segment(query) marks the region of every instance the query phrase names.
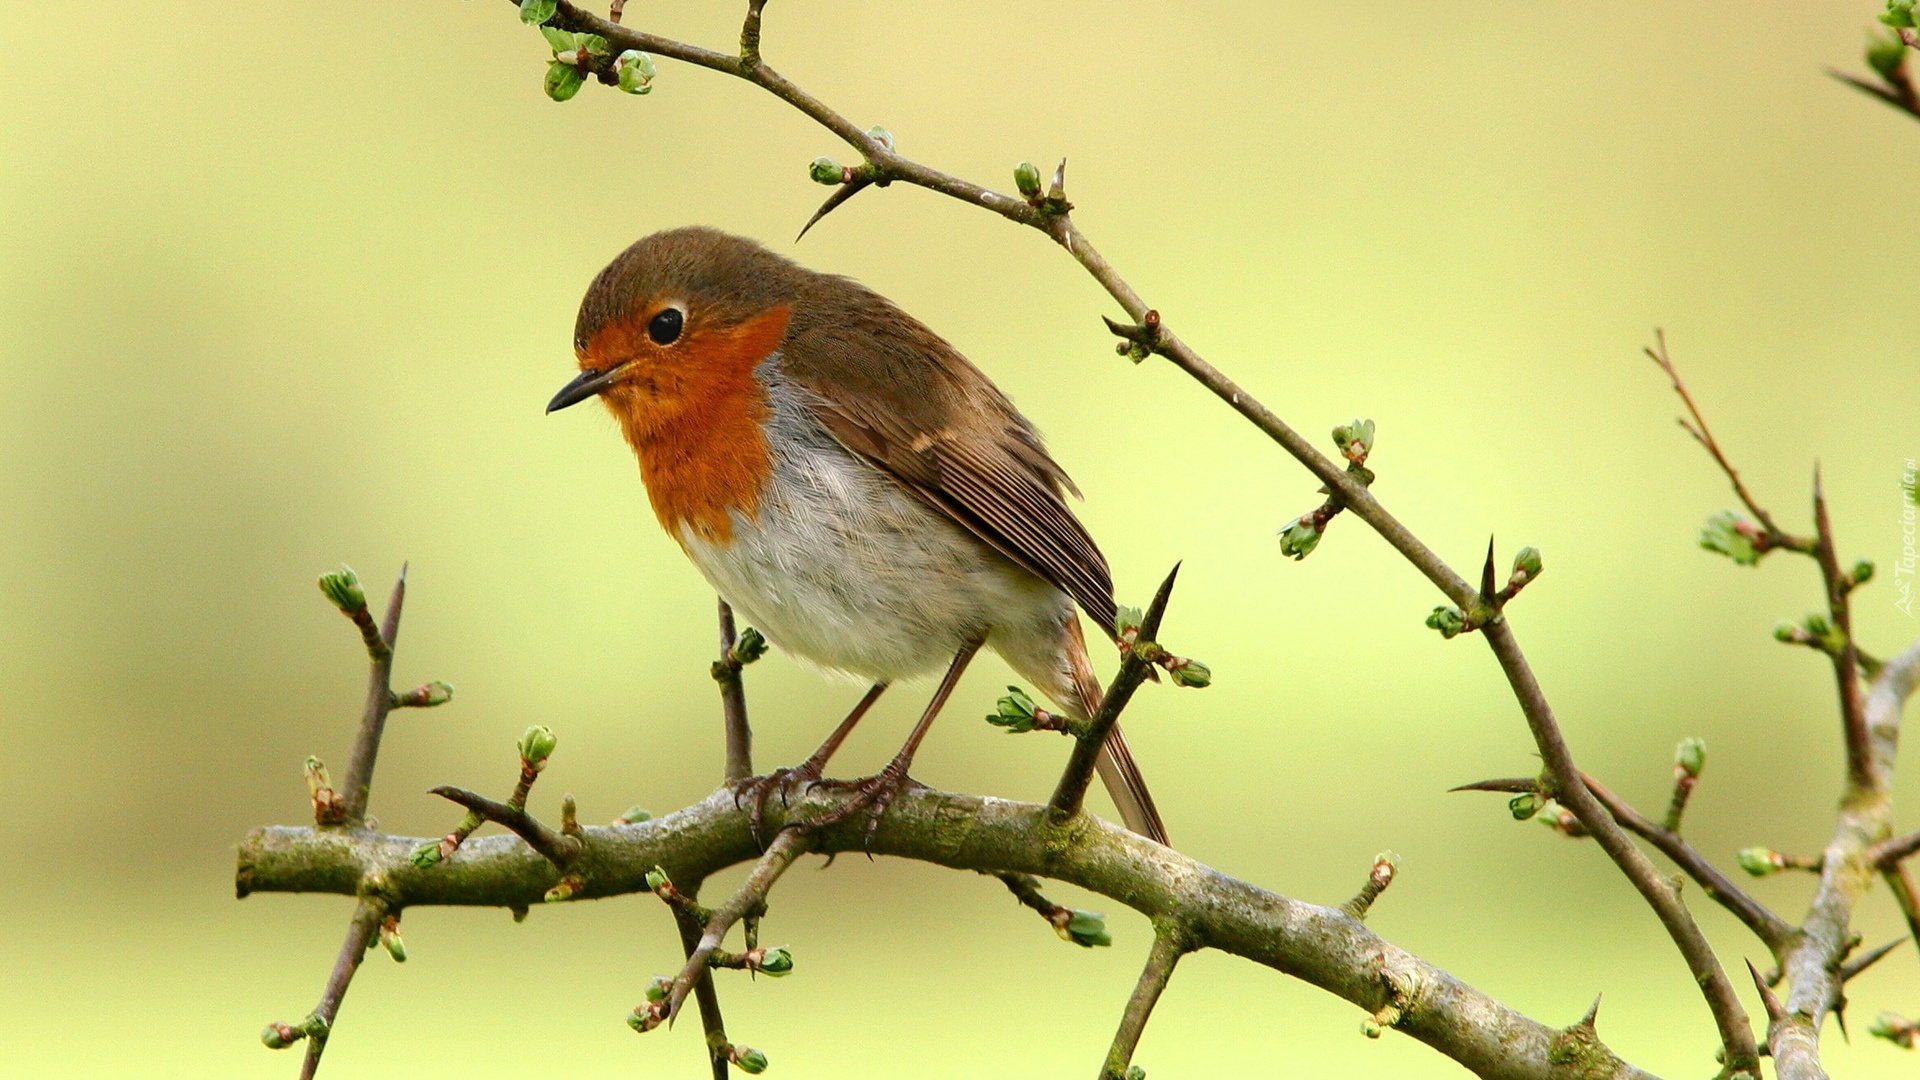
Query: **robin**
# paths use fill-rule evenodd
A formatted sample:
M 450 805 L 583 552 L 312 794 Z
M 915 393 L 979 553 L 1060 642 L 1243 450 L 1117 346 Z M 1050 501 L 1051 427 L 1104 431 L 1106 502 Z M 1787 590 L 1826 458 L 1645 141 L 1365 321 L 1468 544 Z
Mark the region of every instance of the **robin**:
M 807 762 L 755 782 L 755 824 L 770 787 L 818 781 L 833 753 L 889 684 L 946 667 L 944 678 L 901 750 L 881 774 L 856 782 L 857 792 L 830 819 L 867 807 L 870 833 L 904 783 L 914 754 L 975 652 L 987 646 L 1069 715 L 1086 720 L 1098 711 L 1102 690 L 1090 664 L 1075 605 L 1112 635 L 1116 612 L 1108 564 L 1061 494 L 1079 494 L 1028 421 L 981 371 L 938 335 L 880 295 L 849 278 L 810 271 L 752 241 L 709 228 L 689 227 L 655 233 L 631 245 L 595 278 L 578 312 L 574 340 L 580 373 L 549 402 L 550 413 L 599 396 L 634 450 L 656 517 L 721 596 L 776 646 L 816 665 L 871 681 L 871 689 Z M 1100 774 L 1129 828 L 1165 844 L 1165 829 L 1117 725 L 1097 758 Z

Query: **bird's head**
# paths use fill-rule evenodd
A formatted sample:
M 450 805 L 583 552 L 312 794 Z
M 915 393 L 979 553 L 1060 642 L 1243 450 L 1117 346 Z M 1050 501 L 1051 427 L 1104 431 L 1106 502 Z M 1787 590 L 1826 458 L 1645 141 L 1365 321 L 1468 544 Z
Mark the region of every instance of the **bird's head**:
M 749 385 L 753 368 L 781 345 L 795 298 L 806 271 L 754 242 L 708 228 L 690 227 L 656 233 L 631 245 L 596 277 L 578 311 L 574 343 L 580 374 L 560 390 L 546 407 L 550 413 L 599 395 L 632 436 L 642 436 L 682 416 L 715 394 L 741 391 Z

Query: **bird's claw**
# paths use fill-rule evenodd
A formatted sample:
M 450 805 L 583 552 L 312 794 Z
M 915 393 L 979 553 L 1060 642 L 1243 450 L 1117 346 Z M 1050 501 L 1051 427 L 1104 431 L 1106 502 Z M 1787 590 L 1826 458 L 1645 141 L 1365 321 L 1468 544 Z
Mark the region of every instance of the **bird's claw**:
M 750 800 L 748 804 L 750 832 L 756 844 L 764 850 L 766 845 L 762 837 L 765 807 L 769 797 L 775 790 L 779 791 L 783 807 L 788 805 L 789 797 L 795 789 L 821 780 L 821 768 L 810 761 L 796 767 L 779 768 L 766 775 L 746 778 L 738 783 L 734 792 L 735 805 L 738 809 L 743 801 Z M 794 827 L 805 823 L 794 823 Z
M 917 783 L 908 776 L 904 766 L 890 765 L 879 774 L 851 781 L 820 781 L 824 785 L 853 790 L 853 795 L 838 807 L 797 823 L 795 827 L 811 830 L 822 828 L 838 823 L 864 808 L 868 818 L 863 838 L 863 849 L 868 849 L 880 823 L 891 802 L 903 791 Z

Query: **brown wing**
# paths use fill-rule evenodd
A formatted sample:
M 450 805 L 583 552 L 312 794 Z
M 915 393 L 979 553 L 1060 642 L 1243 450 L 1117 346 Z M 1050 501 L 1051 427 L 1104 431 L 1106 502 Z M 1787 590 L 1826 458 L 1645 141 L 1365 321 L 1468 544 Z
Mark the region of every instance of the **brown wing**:
M 817 416 L 837 439 L 1016 563 L 1068 594 L 1111 635 L 1115 613 L 1110 573 L 1103 555 L 1064 502 L 1062 488 L 1079 493 L 1044 449 L 1036 432 L 986 376 L 937 335 L 874 292 L 844 278 L 817 276 L 801 292 L 783 346 L 783 372 L 820 396 Z

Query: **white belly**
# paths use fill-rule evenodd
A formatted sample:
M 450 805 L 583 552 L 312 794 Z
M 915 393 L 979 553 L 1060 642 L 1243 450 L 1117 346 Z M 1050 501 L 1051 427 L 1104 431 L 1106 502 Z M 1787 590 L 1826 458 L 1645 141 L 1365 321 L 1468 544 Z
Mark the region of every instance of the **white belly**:
M 1051 698 L 1061 686 L 1061 625 L 1074 614 L 1071 602 L 1063 593 L 1020 568 L 835 441 L 814 419 L 799 390 L 776 378 L 768 380 L 776 432 L 771 476 L 753 518 L 735 511 L 729 542 L 706 541 L 683 527 L 680 540 L 693 561 L 723 598 L 777 647 L 814 664 L 869 680 L 889 682 L 942 669 L 966 643 L 984 640 Z

